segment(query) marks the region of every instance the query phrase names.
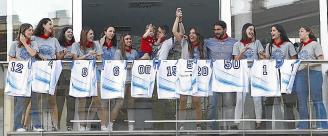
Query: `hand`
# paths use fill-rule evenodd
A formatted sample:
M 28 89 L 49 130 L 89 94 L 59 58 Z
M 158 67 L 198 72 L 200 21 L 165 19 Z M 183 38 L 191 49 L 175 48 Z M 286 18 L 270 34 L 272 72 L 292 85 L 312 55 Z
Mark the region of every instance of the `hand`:
M 65 55 L 68 53 L 66 48 L 64 48 L 62 52 L 63 52 L 64 56 Z
M 89 51 L 88 55 L 95 56 L 96 56 L 96 52 L 94 51 Z
M 103 45 L 104 44 L 106 39 L 106 35 L 105 35 L 100 39 L 99 43 L 100 41 L 100 45 Z
M 66 56 L 69 58 L 72 58 L 73 56 L 73 54 L 68 52 L 67 52 Z
M 22 34 L 20 34 L 20 39 L 19 40 L 24 44 L 22 45 L 27 45 L 27 41 L 26 37 Z
M 177 8 L 176 13 L 176 17 L 182 18 L 183 14 L 182 16 L 182 9 L 181 8 Z

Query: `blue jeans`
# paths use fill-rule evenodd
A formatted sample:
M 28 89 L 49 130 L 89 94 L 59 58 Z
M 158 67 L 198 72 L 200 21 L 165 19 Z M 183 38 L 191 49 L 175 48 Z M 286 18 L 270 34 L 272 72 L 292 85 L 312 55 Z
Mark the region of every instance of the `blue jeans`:
M 26 110 L 29 103 L 30 98 L 28 97 L 15 96 L 14 99 L 14 130 L 18 129 L 19 128 L 23 128 L 22 117 Z
M 41 128 L 42 126 L 41 127 L 40 116 L 40 107 L 39 103 L 42 101 L 40 101 L 42 96 L 41 95 L 43 94 L 32 92 L 31 97 L 31 119 L 33 123 L 33 127 L 37 128 Z
M 210 96 L 209 99 L 208 119 L 209 120 L 214 120 L 218 119 L 218 113 L 217 115 L 218 110 L 218 105 L 220 101 L 220 105 L 219 106 L 222 107 L 222 119 L 234 119 L 234 108 L 236 101 L 236 93 L 225 93 L 213 92 L 213 96 Z M 218 129 L 217 124 L 218 123 L 214 121 L 209 123 L 208 122 L 208 127 L 209 127 L 214 130 L 217 129 Z M 222 122 L 226 125 L 224 126 L 229 126 L 233 125 L 233 122 Z
M 294 86 L 295 91 L 296 91 L 298 103 L 298 109 L 300 117 L 301 120 L 305 120 L 309 119 L 308 103 L 309 91 L 308 82 L 307 78 L 308 79 L 310 79 L 310 92 L 314 107 L 316 115 L 316 119 L 327 119 L 326 110 L 322 100 L 322 87 L 323 79 L 321 71 L 310 70 L 309 74 L 309 78 L 307 74 L 307 70 L 303 70 L 298 72 L 297 72 L 295 81 Z M 300 121 L 297 126 L 297 128 L 304 129 L 308 129 L 309 127 L 309 122 L 307 121 Z M 328 127 L 327 121 L 317 121 L 316 123 L 316 127 L 319 128 L 323 128 L 327 129 Z

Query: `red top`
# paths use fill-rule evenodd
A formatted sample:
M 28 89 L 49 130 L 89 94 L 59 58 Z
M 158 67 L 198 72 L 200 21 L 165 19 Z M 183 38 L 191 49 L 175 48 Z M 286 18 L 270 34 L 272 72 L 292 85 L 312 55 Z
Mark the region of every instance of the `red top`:
M 151 54 L 152 52 L 152 46 L 154 45 L 155 41 L 156 40 L 152 37 L 148 36 L 146 38 L 142 38 L 141 40 L 141 44 L 140 49 L 142 52 Z

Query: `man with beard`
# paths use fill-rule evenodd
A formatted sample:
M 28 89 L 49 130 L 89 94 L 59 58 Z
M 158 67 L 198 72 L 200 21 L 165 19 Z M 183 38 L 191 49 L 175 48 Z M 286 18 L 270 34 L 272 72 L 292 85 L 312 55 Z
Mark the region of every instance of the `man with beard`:
M 232 53 L 233 49 L 233 45 L 237 42 L 237 40 L 228 36 L 226 32 L 227 30 L 226 23 L 223 21 L 219 21 L 214 24 L 213 33 L 214 31 L 214 36 L 211 38 L 205 40 L 205 45 L 207 49 L 207 53 L 208 59 L 216 60 L 223 59 L 229 60 L 233 60 L 233 56 Z M 213 92 L 213 96 L 209 97 L 209 108 L 208 119 L 211 120 L 215 120 L 217 119 L 217 115 L 218 109 L 217 110 L 219 99 L 220 101 L 220 105 L 222 113 L 222 119 L 234 119 L 234 110 L 236 94 L 234 93 L 218 93 L 216 89 L 215 91 L 217 92 Z M 220 129 L 230 129 L 230 128 L 233 124 L 233 122 L 223 122 L 222 128 Z M 217 129 L 217 123 L 218 122 L 214 121 L 208 124 L 208 129 L 212 129 L 213 130 Z M 215 89 L 214 87 L 213 90 Z

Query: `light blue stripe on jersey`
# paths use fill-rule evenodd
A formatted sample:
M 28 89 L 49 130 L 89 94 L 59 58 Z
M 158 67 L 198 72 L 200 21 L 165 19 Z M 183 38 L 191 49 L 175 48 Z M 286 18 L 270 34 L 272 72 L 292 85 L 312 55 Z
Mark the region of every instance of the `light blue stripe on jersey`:
M 252 85 L 253 87 L 267 92 L 271 92 L 271 90 L 270 89 L 266 87 L 261 84 L 257 83 L 252 83 Z
M 46 78 L 44 78 L 40 76 L 36 75 L 35 79 L 41 82 L 46 84 L 50 84 L 50 80 L 49 80 Z
M 72 87 L 76 90 L 82 92 L 89 92 L 89 90 L 75 85 L 75 84 L 72 83 Z
M 16 81 L 11 79 L 13 78 L 9 73 L 7 81 L 12 88 L 17 89 L 19 88 L 16 86 L 18 84 L 15 82 Z
M 105 82 L 109 84 L 110 85 L 103 84 L 102 87 L 104 90 L 111 92 L 120 92 L 120 89 L 119 89 L 112 87 L 110 87 L 114 84 L 119 84 L 119 85 L 121 84 L 114 81 L 115 80 L 111 80 L 108 78 L 103 78 L 103 79 L 107 80 L 103 82 Z
M 119 92 L 121 91 L 116 88 L 114 88 L 108 85 L 103 84 L 102 87 L 103 89 L 108 91 L 111 92 Z
M 142 84 L 136 83 L 137 82 L 132 82 L 132 83 L 134 87 L 142 89 L 146 91 L 147 89 L 148 91 L 148 88 Z
M 175 88 L 171 88 L 171 87 L 160 84 L 159 85 L 159 89 L 160 87 L 161 91 L 174 92 L 177 90 Z
M 216 80 L 221 83 L 226 85 L 238 87 L 243 87 L 243 85 L 239 85 L 239 84 L 234 82 L 234 81 L 227 80 L 223 78 L 218 77 L 220 76 L 214 75 Z

